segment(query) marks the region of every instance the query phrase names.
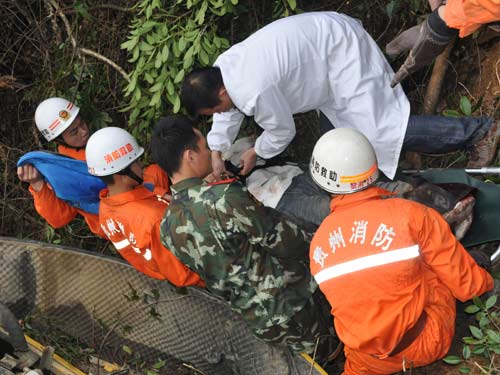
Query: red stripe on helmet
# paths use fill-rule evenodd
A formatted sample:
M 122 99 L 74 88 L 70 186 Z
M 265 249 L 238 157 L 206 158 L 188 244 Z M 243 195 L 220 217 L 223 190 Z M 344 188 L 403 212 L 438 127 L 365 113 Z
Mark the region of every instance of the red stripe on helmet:
M 58 119 L 56 120 L 49 126 L 49 130 L 53 130 L 54 129 L 60 124 L 60 120 Z

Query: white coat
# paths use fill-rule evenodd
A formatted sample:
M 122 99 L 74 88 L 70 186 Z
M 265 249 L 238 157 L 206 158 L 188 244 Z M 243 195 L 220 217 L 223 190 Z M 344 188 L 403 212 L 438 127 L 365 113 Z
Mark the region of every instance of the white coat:
M 320 109 L 336 127 L 350 127 L 361 131 L 371 142 L 376 152 L 380 169 L 390 178 L 394 176 L 407 126 L 410 110 L 408 101 L 400 85 L 392 90 L 390 83 L 394 73 L 376 43 L 355 19 L 333 12 L 307 13 L 278 20 L 261 29 L 242 42 L 233 46 L 218 57 L 214 65 L 221 69 L 224 85 L 235 106 L 232 110 L 214 115 L 212 128 L 207 137 L 209 146 L 212 150 L 227 151 L 236 138 L 245 115 L 254 116 L 255 121 L 264 131 L 256 142 L 255 149 L 260 158 L 270 158 L 284 151 L 294 137 L 296 132 L 292 114 Z

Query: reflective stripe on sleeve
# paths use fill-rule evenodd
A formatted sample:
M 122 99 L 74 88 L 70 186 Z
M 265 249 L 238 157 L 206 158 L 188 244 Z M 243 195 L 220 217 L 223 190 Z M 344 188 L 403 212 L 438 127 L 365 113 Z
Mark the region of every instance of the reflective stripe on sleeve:
M 114 246 L 118 251 L 130 245 L 130 243 L 128 239 L 124 239 L 124 240 L 117 242 L 112 242 Z
M 337 277 L 362 270 L 401 261 L 415 258 L 419 256 L 419 245 L 414 245 L 409 247 L 384 252 L 377 254 L 364 257 L 339 264 L 326 268 L 317 273 L 314 277 L 317 283 L 319 284 Z

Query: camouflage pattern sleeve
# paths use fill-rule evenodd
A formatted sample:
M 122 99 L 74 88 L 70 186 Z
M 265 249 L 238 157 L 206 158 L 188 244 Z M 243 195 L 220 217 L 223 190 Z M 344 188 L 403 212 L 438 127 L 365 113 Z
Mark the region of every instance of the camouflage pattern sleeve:
M 293 325 L 303 326 L 291 319 L 308 304 L 317 286 L 309 272 L 308 257 L 309 235 L 292 222 L 286 220 L 277 211 L 260 206 L 238 183 L 229 184 L 207 185 L 198 179 L 189 179 L 173 185 L 174 196 L 161 224 L 161 236 L 163 244 L 182 262 L 199 274 L 206 284 L 207 289 L 224 300 L 249 323 L 255 334 L 269 342 L 281 341 L 290 336 Z
M 264 206 L 249 194 L 246 189 L 242 189 L 235 185 L 226 192 L 226 198 L 228 205 L 232 207 L 234 215 L 240 222 L 241 227 L 245 230 L 248 235 L 249 242 L 260 245 L 264 249 L 272 256 L 283 258 L 288 258 L 307 257 L 309 245 L 312 235 L 301 228 L 296 224 L 274 209 Z

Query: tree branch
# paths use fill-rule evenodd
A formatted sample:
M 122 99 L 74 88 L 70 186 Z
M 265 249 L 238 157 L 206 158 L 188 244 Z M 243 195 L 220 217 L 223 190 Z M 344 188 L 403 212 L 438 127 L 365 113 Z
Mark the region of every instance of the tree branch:
M 130 8 L 118 6 L 119 5 L 109 4 L 99 4 L 101 5 L 96 5 L 88 8 L 88 12 L 89 11 L 104 9 L 109 9 L 127 13 L 131 13 L 134 12 L 135 8 L 131 7 Z M 68 14 L 74 13 L 78 12 L 77 11 L 73 9 L 68 9 L 64 12 Z
M 65 26 L 68 36 L 75 51 L 77 55 L 80 59 L 84 59 L 83 54 L 91 56 L 104 62 L 112 67 L 117 71 L 130 83 L 130 78 L 123 68 L 108 58 L 96 52 L 89 49 L 83 48 L 78 47 L 75 39 L 72 34 L 71 27 L 67 18 L 60 8 L 58 3 L 54 0 L 48 0 L 59 16 L 63 22 Z
M 444 51 L 437 57 L 435 62 L 433 68 L 432 74 L 428 84 L 425 96 L 424 103 L 424 114 L 433 114 L 438 103 L 439 98 L 441 90 L 443 80 L 448 66 L 447 61 L 451 51 L 455 43 L 455 38 L 448 45 Z
M 84 48 L 78 48 L 80 52 L 87 55 L 92 56 L 106 63 L 112 67 L 117 71 L 130 83 L 130 79 L 128 75 L 123 68 L 122 68 L 117 64 L 108 58 L 94 51 Z

